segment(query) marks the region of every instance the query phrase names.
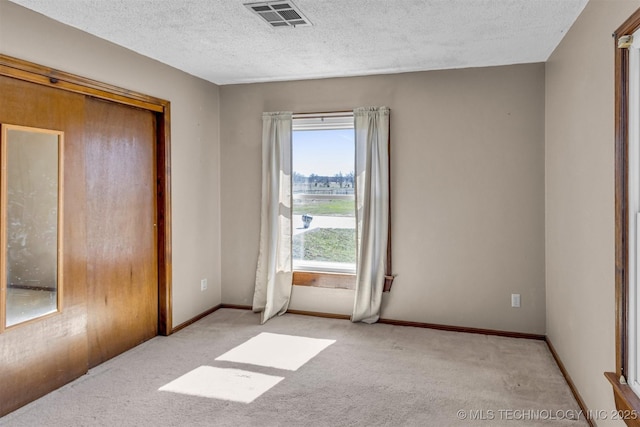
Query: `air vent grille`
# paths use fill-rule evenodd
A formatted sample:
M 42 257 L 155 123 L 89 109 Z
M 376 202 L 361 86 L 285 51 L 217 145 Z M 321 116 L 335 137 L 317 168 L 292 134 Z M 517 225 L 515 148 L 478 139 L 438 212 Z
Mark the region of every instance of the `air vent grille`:
M 268 22 L 270 23 L 279 21 L 283 21 L 279 14 L 275 12 L 270 11 L 268 12 L 261 12 L 260 15 L 264 19 Z
M 311 23 L 291 1 L 273 1 L 269 2 L 245 3 L 244 5 L 255 14 L 259 16 L 270 26 L 275 28 L 286 27 L 311 26 Z
M 278 11 L 278 14 L 282 16 L 285 20 L 300 20 L 301 18 L 299 14 L 295 11 L 290 9 L 286 10 L 284 10 Z

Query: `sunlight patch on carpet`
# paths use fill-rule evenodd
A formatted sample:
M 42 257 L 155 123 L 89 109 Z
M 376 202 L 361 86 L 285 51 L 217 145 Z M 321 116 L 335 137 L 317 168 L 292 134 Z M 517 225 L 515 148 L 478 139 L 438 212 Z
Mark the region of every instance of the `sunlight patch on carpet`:
M 215 359 L 217 360 L 236 362 L 294 371 L 298 369 L 330 345 L 336 340 L 309 338 L 305 337 L 268 333 L 261 333 Z
M 158 391 L 167 391 L 177 393 L 244 403 L 250 403 L 285 378 L 235 369 L 226 369 L 207 366 L 201 366 L 161 387 Z

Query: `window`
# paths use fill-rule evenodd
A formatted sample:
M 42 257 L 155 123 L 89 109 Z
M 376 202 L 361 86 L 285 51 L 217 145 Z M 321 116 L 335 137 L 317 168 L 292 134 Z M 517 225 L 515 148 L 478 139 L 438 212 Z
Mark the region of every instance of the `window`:
M 392 283 L 390 247 L 390 139 L 390 110 L 387 106 L 356 107 L 352 113 L 294 115 L 289 112 L 263 112 L 262 117 L 262 198 L 259 252 L 252 310 L 262 313 L 262 324 L 273 316 L 287 312 L 293 284 L 355 289 L 352 322 L 374 323 L 379 320 L 383 292 L 389 291 Z M 324 226 L 315 225 L 319 230 L 342 229 L 341 238 L 325 235 L 315 241 L 311 241 L 312 208 L 328 221 Z M 299 205 L 296 210 L 298 227 L 304 235 L 294 243 L 294 174 L 300 187 L 296 190 Z M 353 186 L 338 166 L 351 151 L 354 161 L 343 164 L 347 168 L 353 164 L 354 175 Z M 304 169 L 304 150 L 318 145 L 322 148 L 307 155 L 313 161 Z M 342 252 L 332 248 L 344 236 L 345 245 L 353 245 L 353 250 L 347 246 Z M 342 135 L 346 145 L 336 144 L 340 148 L 326 149 Z M 340 208 L 343 215 L 341 227 L 335 218 Z M 326 198 L 310 192 L 322 189 L 323 183 Z M 298 151 L 293 155 L 293 132 Z M 327 154 L 331 161 L 324 163 L 321 157 Z M 351 227 L 348 217 L 353 215 L 356 219 Z M 329 200 L 334 208 L 323 207 Z M 315 255 L 310 248 L 320 248 Z M 328 165 L 334 168 L 320 171 Z M 293 255 L 294 245 L 298 254 Z M 354 195 L 347 194 L 353 189 Z M 325 246 L 317 242 L 326 242 Z
M 292 148 L 292 176 L 293 220 L 292 235 L 293 265 L 294 271 L 307 274 L 296 274 L 295 283 L 327 287 L 353 287 L 354 282 L 351 277 L 356 271 L 356 230 L 354 182 L 355 149 L 353 113 L 336 113 L 319 115 L 295 115 L 293 119 Z M 332 275 L 317 275 L 310 272 L 337 273 Z
M 621 418 L 631 425 L 636 425 L 640 408 L 640 303 L 640 211 L 640 121 L 638 117 L 640 111 L 640 9 L 624 23 L 614 35 L 617 47 L 615 54 L 616 79 L 615 124 L 615 175 L 616 267 L 616 372 L 608 372 L 604 374 L 613 386 L 615 402 Z
M 332 113 L 294 114 L 292 122 L 292 241 L 294 285 L 300 285 L 335 288 L 355 289 L 356 256 L 355 149 L 354 116 L 352 111 Z M 391 273 L 391 237 L 389 232 L 387 248 L 387 275 L 384 291 L 389 292 L 393 279 Z
M 628 84 L 629 88 L 629 96 L 628 109 L 629 117 L 627 122 L 628 134 L 628 171 L 627 190 L 628 220 L 627 226 L 629 239 L 627 272 L 629 278 L 628 295 L 628 323 L 627 330 L 629 345 L 627 350 L 628 358 L 626 373 L 627 381 L 636 394 L 640 394 L 640 386 L 638 372 L 638 347 L 640 343 L 638 339 L 638 311 L 640 299 L 638 292 L 639 277 L 638 272 L 637 251 L 640 234 L 638 219 L 640 219 L 640 163 L 638 158 L 640 146 L 640 122 L 636 116 L 640 111 L 638 103 L 640 99 L 639 85 L 640 81 L 637 74 L 640 70 L 640 54 L 637 46 L 631 45 L 628 50 L 629 68 Z

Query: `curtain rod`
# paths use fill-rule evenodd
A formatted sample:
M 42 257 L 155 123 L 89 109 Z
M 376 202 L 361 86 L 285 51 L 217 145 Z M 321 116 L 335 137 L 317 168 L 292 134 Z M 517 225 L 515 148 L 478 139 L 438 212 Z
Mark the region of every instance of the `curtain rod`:
M 293 118 L 310 118 L 333 117 L 347 117 L 353 115 L 353 110 L 345 110 L 347 111 L 342 111 L 320 112 L 304 112 L 306 113 L 295 112 L 292 114 Z

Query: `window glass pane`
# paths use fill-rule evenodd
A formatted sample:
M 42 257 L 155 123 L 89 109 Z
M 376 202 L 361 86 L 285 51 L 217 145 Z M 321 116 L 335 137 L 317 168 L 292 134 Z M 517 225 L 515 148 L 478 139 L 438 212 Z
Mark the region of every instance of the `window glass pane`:
M 294 130 L 292 151 L 293 165 L 293 251 L 294 269 L 299 270 L 330 271 L 355 272 L 356 244 L 355 228 L 354 171 L 354 130 L 348 129 Z

